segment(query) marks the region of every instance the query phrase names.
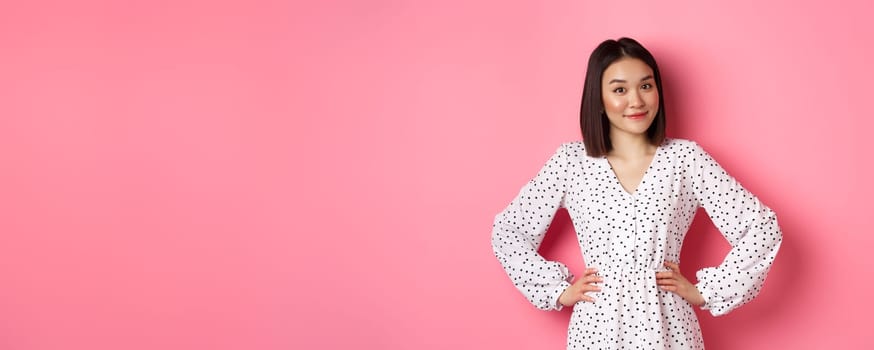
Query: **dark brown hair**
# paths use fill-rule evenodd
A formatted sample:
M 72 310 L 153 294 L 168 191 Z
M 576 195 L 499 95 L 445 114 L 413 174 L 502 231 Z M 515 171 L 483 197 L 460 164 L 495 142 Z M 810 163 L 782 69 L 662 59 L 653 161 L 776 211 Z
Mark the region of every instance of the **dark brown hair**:
M 652 69 L 656 86 L 659 93 L 659 107 L 654 120 L 647 131 L 647 135 L 651 144 L 658 145 L 662 143 L 665 138 L 665 131 L 666 121 L 660 72 L 652 54 L 639 43 L 633 39 L 624 37 L 617 40 L 606 40 L 596 47 L 589 59 L 584 86 L 580 114 L 580 125 L 587 155 L 591 157 L 602 157 L 612 150 L 612 145 L 609 135 L 610 124 L 604 112 L 602 96 L 602 80 L 604 71 L 614 62 L 625 57 L 640 59 Z

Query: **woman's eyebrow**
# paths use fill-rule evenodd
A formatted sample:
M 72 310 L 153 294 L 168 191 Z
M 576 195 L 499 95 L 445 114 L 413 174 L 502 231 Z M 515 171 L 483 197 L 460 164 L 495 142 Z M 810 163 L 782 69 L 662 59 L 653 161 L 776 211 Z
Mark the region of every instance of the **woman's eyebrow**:
M 613 79 L 609 81 L 608 84 L 619 83 L 625 83 L 628 81 L 621 79 Z M 639 80 L 642 82 L 653 78 L 653 76 L 652 75 L 648 75 Z

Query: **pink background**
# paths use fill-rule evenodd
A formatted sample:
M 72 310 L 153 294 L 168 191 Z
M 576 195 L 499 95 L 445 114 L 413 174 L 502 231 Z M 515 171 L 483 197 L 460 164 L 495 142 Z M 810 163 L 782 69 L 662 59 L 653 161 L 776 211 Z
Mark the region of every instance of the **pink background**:
M 872 289 L 871 169 L 874 62 L 872 7 L 861 2 L 741 1 L 729 3 L 637 1 L 313 1 L 306 5 L 271 1 L 149 1 L 7 2 L 0 6 L 0 333 L 1 349 L 498 349 L 563 349 L 570 310 L 542 313 L 526 302 L 502 271 L 490 248 L 491 222 L 562 141 L 578 140 L 577 117 L 586 58 L 600 40 L 632 35 L 652 50 L 663 69 L 670 136 L 695 139 L 778 214 L 785 234 L 784 246 L 759 299 L 723 318 L 700 314 L 707 349 L 773 349 L 872 348 L 874 336 L 867 327 Z M 702 212 L 687 239 L 682 268 L 690 277 L 698 268 L 718 263 L 729 248 Z M 567 214 L 559 214 L 542 250 L 547 257 L 562 260 L 578 273 L 583 266 Z

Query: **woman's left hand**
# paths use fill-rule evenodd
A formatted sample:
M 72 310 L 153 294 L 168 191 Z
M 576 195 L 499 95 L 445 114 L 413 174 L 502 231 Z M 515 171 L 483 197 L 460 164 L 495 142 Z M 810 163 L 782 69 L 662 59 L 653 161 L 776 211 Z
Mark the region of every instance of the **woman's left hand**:
M 703 305 L 705 301 L 704 298 L 697 288 L 682 275 L 678 264 L 666 261 L 664 264 L 671 271 L 658 272 L 656 273 L 657 285 L 663 290 L 672 292 L 684 298 L 686 301 L 695 306 L 699 306 Z

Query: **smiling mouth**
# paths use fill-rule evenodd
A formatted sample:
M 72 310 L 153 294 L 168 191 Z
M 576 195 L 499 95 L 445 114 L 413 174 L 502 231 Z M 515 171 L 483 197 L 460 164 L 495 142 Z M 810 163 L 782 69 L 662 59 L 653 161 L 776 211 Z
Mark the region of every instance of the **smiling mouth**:
M 625 117 L 632 119 L 642 119 L 646 117 L 647 115 L 647 113 L 645 112 L 641 112 L 643 113 L 640 113 L 628 115 Z

